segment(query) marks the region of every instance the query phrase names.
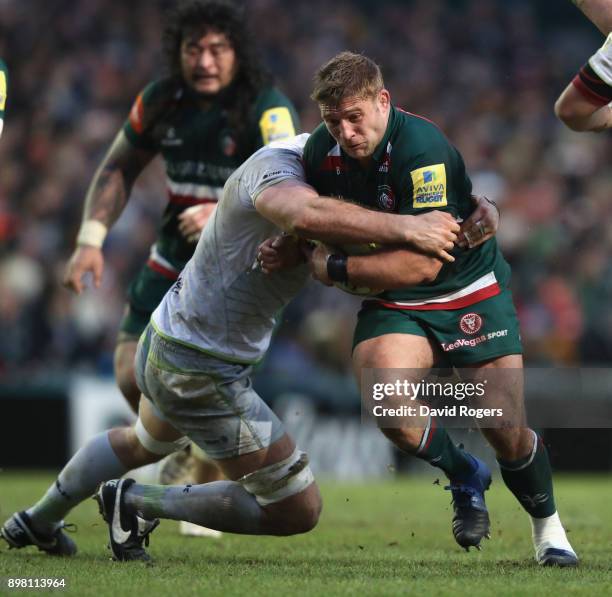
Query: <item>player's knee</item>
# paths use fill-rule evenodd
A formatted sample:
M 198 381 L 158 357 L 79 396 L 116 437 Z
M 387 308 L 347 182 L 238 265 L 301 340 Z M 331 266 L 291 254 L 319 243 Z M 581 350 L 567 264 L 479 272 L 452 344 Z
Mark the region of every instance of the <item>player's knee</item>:
M 273 534 L 282 535 L 291 535 L 307 532 L 317 525 L 322 506 L 321 498 L 305 453 L 300 452 L 296 449 L 289 457 L 284 460 L 265 467 L 243 477 L 239 481 L 247 491 L 253 495 L 257 501 L 268 512 L 270 530 Z
M 154 438 L 147 430 L 139 417 L 134 427 L 129 429 L 130 434 L 129 438 L 132 451 L 135 459 L 144 464 L 148 464 L 156 462 L 168 455 L 184 448 L 189 444 L 189 439 L 185 436 L 181 437 L 174 441 L 161 441 Z
M 300 510 L 299 517 L 296 518 L 297 524 L 293 534 L 297 534 L 309 532 L 317 526 L 323 506 L 321 496 L 315 483 L 312 486 L 315 495 L 310 496 Z
M 271 512 L 275 529 L 275 534 L 285 536 L 307 533 L 317 526 L 322 509 L 322 500 L 316 483 L 312 483 L 306 490 L 293 499 L 288 499 Z
M 534 439 L 535 435 L 529 428 L 491 428 L 483 432 L 495 450 L 497 457 L 507 461 L 515 461 L 524 457 L 532 451 L 534 444 Z

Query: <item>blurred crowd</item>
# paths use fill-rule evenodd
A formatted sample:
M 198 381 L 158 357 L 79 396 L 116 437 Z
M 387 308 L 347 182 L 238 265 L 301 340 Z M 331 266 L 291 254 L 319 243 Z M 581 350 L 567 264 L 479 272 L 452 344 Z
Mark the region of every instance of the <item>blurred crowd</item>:
M 312 74 L 319 65 L 342 49 L 361 50 L 380 63 L 395 104 L 434 120 L 463 154 L 476 190 L 499 202 L 502 213 L 499 241 L 514 270 L 513 284 L 528 364 L 607 364 L 612 356 L 612 134 L 571 134 L 555 119 L 552 107 L 556 97 L 603 39 L 573 6 L 542 15 L 542 2 L 471 0 L 382 1 L 316 0 L 289 3 L 281 0 L 250 0 L 247 5 L 265 62 L 301 113 L 303 129 L 310 130 L 319 123 L 316 107 L 309 98 Z M 160 53 L 160 33 L 168 0 L 0 0 L 0 55 L 9 66 L 10 85 L 0 157 L 0 374 L 85 370 L 103 374 L 112 373 L 112 354 L 127 284 L 147 256 L 164 202 L 163 170 L 157 162 L 140 179 L 128 207 L 105 244 L 106 268 L 102 288 L 74 297 L 59 284 L 63 269 L 73 247 L 87 185 L 143 84 L 165 72 Z M 309 392 L 337 396 L 348 388 L 351 329 L 359 301 L 338 291 L 312 286 L 288 309 L 264 371 L 287 390 L 300 392 L 304 380 L 317 380 L 321 388 L 309 386 Z

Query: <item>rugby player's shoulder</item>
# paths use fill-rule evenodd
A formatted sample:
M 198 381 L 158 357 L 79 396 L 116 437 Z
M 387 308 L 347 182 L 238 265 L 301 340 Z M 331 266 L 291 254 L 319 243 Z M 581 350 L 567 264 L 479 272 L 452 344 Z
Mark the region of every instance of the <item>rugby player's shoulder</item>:
M 172 102 L 180 100 L 184 92 L 184 86 L 175 78 L 167 77 L 150 81 L 144 88 L 141 94 L 145 103 L 149 103 Z
M 284 105 L 290 101 L 287 97 L 279 88 L 272 85 L 269 85 L 262 88 L 259 92 L 257 96 L 255 101 L 256 105 L 264 105 L 271 104 L 275 103 Z
M 449 146 L 450 142 L 436 123 L 423 116 L 404 111 L 396 108 L 398 123 L 397 133 L 393 144 L 395 149 L 402 148 L 410 153 L 420 153 L 427 149 L 444 148 Z
M 324 124 L 320 123 L 314 130 L 307 141 L 304 152 L 304 157 L 312 160 L 325 158 L 331 149 L 337 145 L 336 141 L 332 137 Z

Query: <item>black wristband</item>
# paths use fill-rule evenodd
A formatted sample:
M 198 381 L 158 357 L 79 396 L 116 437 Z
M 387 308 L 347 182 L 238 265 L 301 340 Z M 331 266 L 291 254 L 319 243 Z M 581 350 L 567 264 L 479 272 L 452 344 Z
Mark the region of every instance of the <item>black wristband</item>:
M 348 283 L 347 259 L 347 255 L 335 254 L 331 254 L 326 261 L 328 278 L 335 282 Z

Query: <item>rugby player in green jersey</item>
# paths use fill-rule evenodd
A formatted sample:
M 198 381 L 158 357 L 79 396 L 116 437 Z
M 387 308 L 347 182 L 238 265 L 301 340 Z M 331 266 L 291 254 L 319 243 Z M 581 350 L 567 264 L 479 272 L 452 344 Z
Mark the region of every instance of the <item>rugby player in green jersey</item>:
M 607 37 L 602 47 L 589 59 L 562 93 L 555 103 L 555 113 L 560 120 L 571 129 L 577 131 L 599 132 L 612 128 L 612 0 L 574 0 L 574 2 L 583 12 Z
M 2 134 L 4 122 L 4 116 L 6 104 L 7 95 L 8 87 L 8 73 L 6 65 L 2 59 L 0 59 L 0 137 Z
M 161 153 L 165 165 L 168 202 L 149 258 L 129 287 L 126 311 L 121 323 L 114 357 L 115 375 L 119 388 L 136 413 L 140 394 L 134 376 L 134 357 L 138 339 L 150 319 L 151 314 L 193 253 L 200 233 L 220 197 L 227 178 L 256 149 L 272 141 L 293 137 L 298 126 L 296 113 L 290 101 L 270 83 L 270 78 L 257 60 L 253 42 L 242 13 L 234 4 L 221 0 L 195 0 L 181 3 L 169 16 L 163 39 L 166 60 L 170 69 L 170 76 L 150 83 L 136 99 L 127 121 L 116 137 L 94 177 L 86 197 L 82 225 L 77 238 L 77 245 L 66 270 L 65 285 L 77 293 L 82 292 L 84 275 L 91 272 L 96 288 L 100 285 L 104 264 L 102 245 L 107 233 L 123 211 L 135 180 L 154 157 Z M 199 481 L 216 479 L 215 473 L 195 448 L 194 455 L 199 455 L 196 470 Z
M 364 302 L 355 331 L 353 359 L 355 371 L 400 369 L 417 371 L 416 378 L 432 368 L 441 356 L 454 367 L 463 368 L 474 382 L 490 382 L 486 398 L 509 415 L 503 424 L 481 429 L 483 434 L 494 449 L 504 481 L 530 516 L 537 561 L 543 565 L 574 566 L 578 561 L 561 524 L 554 502 L 552 476 L 546 448 L 536 433 L 527 426 L 524 406 L 521 345 L 518 321 L 508 285 L 511 271 L 493 238 L 471 250 L 456 250 L 454 263 L 445 263 L 434 281 L 410 287 L 402 285 L 403 257 L 392 250 L 356 257 L 330 253 L 330 249 L 319 244 L 310 257 L 314 275 L 324 283 L 340 282 L 362 287 L 389 289 Z M 321 67 L 315 77 L 314 99 L 319 105 L 324 123 L 313 132 L 303 152 L 307 180 L 320 194 L 346 198 L 369 207 L 393 213 L 417 215 L 433 209 L 446 211 L 464 220 L 472 210 L 470 182 L 461 156 L 432 122 L 394 107 L 378 66 L 365 56 L 343 52 Z M 454 445 L 444 428 L 432 416 L 381 430 L 401 449 L 439 467 L 449 477 L 454 506 L 453 535 L 464 548 L 477 547 L 489 533 L 489 517 L 483 496 L 492 479 L 486 464 Z

